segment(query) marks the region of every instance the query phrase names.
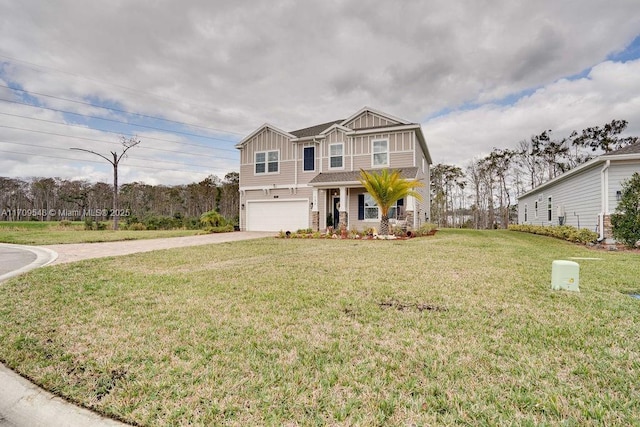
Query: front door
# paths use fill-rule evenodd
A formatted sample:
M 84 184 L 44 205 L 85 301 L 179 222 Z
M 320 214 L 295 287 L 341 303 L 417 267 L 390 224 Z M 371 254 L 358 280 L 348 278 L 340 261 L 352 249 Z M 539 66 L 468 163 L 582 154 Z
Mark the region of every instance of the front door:
M 333 224 L 334 230 L 338 230 L 339 228 L 339 212 L 340 198 L 334 195 L 333 200 Z

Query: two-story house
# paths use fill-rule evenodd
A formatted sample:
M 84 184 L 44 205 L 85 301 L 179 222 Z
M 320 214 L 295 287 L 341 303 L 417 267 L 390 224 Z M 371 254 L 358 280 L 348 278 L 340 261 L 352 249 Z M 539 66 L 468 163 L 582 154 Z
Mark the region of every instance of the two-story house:
M 359 182 L 360 170 L 399 169 L 405 179 L 420 180 L 426 185 L 418 190 L 422 195 L 422 201 L 412 197 L 398 201 L 396 206 L 390 211 L 390 218 L 399 218 L 406 222 L 408 228 L 416 228 L 430 218 L 430 166 L 432 162 L 420 125 L 365 107 L 348 118 L 288 132 L 268 124 L 263 125 L 235 145 L 240 151 L 240 229 L 252 231 L 294 231 L 300 229 L 324 230 L 328 227 L 364 230 L 370 227 L 378 227 L 381 213 L 374 201 Z

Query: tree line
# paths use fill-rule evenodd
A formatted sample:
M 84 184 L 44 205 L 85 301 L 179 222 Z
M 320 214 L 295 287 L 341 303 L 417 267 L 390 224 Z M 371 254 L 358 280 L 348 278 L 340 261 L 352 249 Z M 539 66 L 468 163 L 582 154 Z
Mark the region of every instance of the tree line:
M 41 221 L 84 220 L 105 221 L 110 219 L 113 200 L 113 185 L 102 182 L 92 183 L 85 180 L 70 180 L 58 178 L 14 178 L 0 177 L 0 220 L 7 221 L 37 220 Z M 130 221 L 142 221 L 150 217 L 198 218 L 205 212 L 216 211 L 229 221 L 237 223 L 239 212 L 239 173 L 230 171 L 221 179 L 213 174 L 201 181 L 185 185 L 166 186 L 162 185 L 151 185 L 140 182 L 122 184 L 119 188 L 119 210 L 125 213 L 122 219 Z
M 518 142 L 515 149 L 503 148 L 495 148 L 486 156 L 474 159 L 464 169 L 456 165 L 437 164 L 431 168 L 431 221 L 442 227 L 466 227 L 479 229 L 496 228 L 505 228 L 517 218 L 516 201 L 520 195 L 602 154 L 611 152 L 639 141 L 638 137 L 631 136 L 625 137 L 620 136 L 629 124 L 626 120 L 614 120 L 602 126 L 587 127 L 580 132 L 574 131 L 568 136 L 556 138 L 551 130 L 545 130 L 539 134 Z

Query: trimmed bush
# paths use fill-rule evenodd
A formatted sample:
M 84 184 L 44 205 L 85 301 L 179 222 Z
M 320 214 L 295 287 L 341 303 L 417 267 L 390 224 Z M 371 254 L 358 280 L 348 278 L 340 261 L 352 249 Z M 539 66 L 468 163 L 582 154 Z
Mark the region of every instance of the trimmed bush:
M 583 228 L 579 229 L 571 226 L 540 226 L 524 224 L 518 225 L 509 225 L 509 230 L 514 231 L 524 232 L 541 235 L 552 237 L 576 243 L 586 244 L 594 242 L 598 239 L 598 234 L 590 230 Z

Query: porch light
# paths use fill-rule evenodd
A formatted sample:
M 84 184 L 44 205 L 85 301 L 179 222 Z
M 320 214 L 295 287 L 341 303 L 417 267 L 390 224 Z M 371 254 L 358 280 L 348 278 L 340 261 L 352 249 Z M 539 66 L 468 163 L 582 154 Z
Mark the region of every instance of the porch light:
M 245 204 L 243 204 L 245 203 L 241 204 L 241 210 L 245 210 Z

